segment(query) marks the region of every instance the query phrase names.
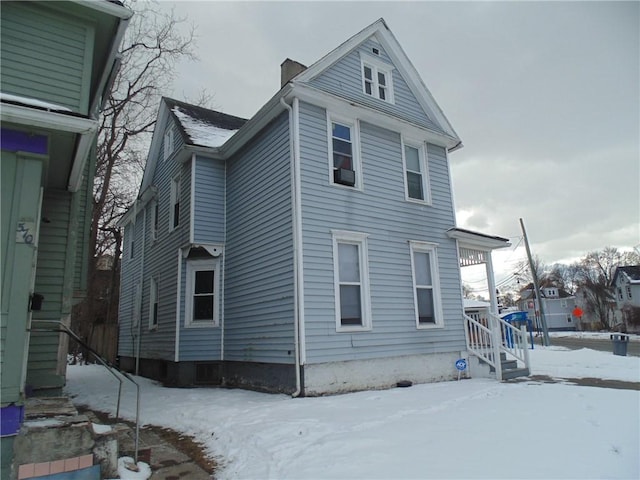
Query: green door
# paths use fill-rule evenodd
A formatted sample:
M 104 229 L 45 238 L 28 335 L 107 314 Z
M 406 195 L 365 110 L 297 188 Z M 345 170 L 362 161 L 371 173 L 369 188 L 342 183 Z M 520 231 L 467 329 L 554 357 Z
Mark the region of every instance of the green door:
M 1 240 L 2 276 L 0 334 L 0 361 L 2 406 L 21 402 L 26 372 L 26 362 L 28 351 L 28 330 L 30 319 L 30 305 L 35 273 L 42 192 L 43 160 L 39 158 L 3 151 L 1 158 Z

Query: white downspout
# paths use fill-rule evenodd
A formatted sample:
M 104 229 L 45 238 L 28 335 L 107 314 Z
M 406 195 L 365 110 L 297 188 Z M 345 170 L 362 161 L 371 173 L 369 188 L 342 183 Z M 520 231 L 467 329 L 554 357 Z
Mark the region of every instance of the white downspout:
M 287 104 L 282 97 L 279 102 L 287 109 L 289 116 L 290 161 L 291 179 L 292 213 L 294 264 L 294 335 L 295 357 L 295 367 L 296 389 L 291 396 L 298 397 L 302 392 L 302 384 L 300 370 L 302 364 L 300 338 L 301 330 L 300 326 L 302 301 L 301 288 L 302 279 L 301 272 L 301 251 L 300 247 L 299 226 L 300 221 L 299 214 L 299 174 L 297 166 L 298 151 L 299 149 L 297 139 L 297 115 L 298 99 L 294 98 L 294 108 Z

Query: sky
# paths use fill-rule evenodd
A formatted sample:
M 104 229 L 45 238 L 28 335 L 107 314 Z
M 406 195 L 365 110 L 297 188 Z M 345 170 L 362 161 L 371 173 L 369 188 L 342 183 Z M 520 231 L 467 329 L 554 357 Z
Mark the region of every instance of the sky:
M 497 479 L 640 479 L 640 390 L 579 386 L 562 379 L 585 377 L 640 382 L 640 358 L 618 356 L 588 349 L 574 350 L 537 346 L 531 352 L 532 374 L 551 376 L 557 383 L 529 380 L 518 383 L 504 383 L 489 379 L 470 379 L 314 398 L 294 398 L 279 394 L 268 394 L 236 389 L 208 388 L 178 389 L 165 388 L 150 380 L 138 377 L 141 388 L 141 423 L 167 427 L 194 437 L 223 467 L 216 472 L 216 479 L 417 479 L 478 478 Z M 115 414 L 118 387 L 117 380 L 99 365 L 69 366 L 66 390 L 76 405 L 89 405 L 94 409 Z M 135 418 L 134 387 L 125 381 L 120 413 L 127 419 Z
M 526 259 L 519 219 L 524 221 L 533 253 L 546 264 L 574 262 L 589 252 L 611 246 L 626 250 L 640 245 L 640 2 L 183 2 L 162 2 L 159 7 L 185 17 L 196 27 L 198 60 L 180 63 L 171 96 L 178 99 L 196 99 L 203 90 L 213 95 L 212 108 L 249 119 L 279 88 L 281 62 L 288 57 L 309 66 L 378 18 L 384 18 L 465 146 L 450 155 L 458 226 L 510 239 L 513 247 L 493 253 L 497 283 L 512 275 L 518 262 Z

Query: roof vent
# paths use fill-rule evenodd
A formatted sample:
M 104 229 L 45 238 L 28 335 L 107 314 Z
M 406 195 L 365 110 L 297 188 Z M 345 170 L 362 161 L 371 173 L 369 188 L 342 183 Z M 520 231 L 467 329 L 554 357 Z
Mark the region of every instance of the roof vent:
M 288 58 L 281 64 L 281 88 L 285 85 L 296 76 L 308 68 L 304 65 Z

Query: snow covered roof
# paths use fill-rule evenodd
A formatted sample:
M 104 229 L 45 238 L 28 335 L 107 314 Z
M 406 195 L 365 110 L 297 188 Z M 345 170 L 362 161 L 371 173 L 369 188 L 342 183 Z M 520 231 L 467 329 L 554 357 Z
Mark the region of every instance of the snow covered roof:
M 221 146 L 230 138 L 245 124 L 247 120 L 220 112 L 189 104 L 165 97 L 164 100 L 167 104 L 172 115 L 181 129 L 185 142 L 190 145 L 194 145 L 217 148 Z
M 640 264 L 635 266 L 625 266 L 617 267 L 612 280 L 612 285 L 615 284 L 617 275 L 623 273 L 628 279 L 630 284 L 640 284 Z
M 491 303 L 487 302 L 470 299 L 463 299 L 463 303 L 464 309 L 473 308 L 489 308 Z
M 50 111 L 63 112 L 72 112 L 69 108 L 59 105 L 48 102 L 33 98 L 4 93 L 0 92 L 0 101 L 12 103 L 32 107 Z

